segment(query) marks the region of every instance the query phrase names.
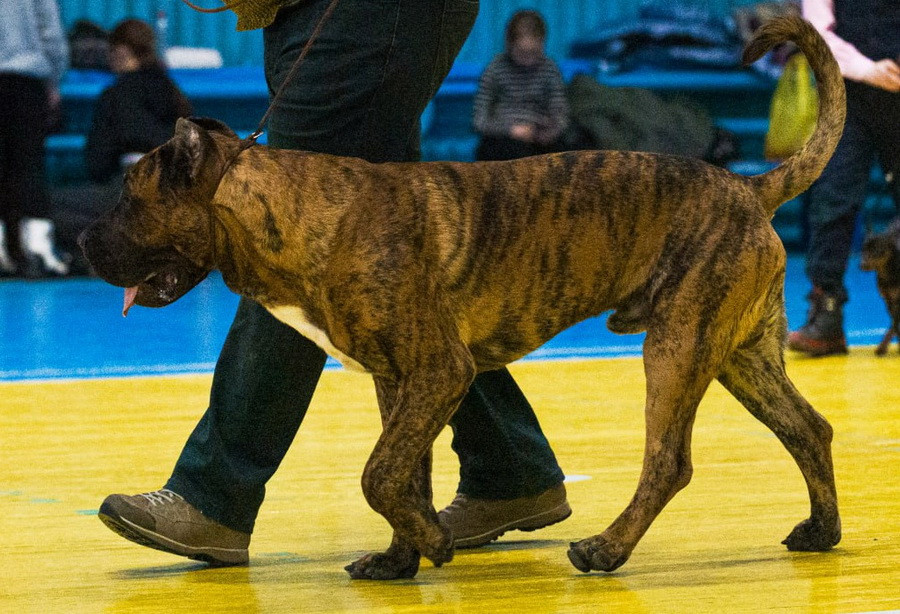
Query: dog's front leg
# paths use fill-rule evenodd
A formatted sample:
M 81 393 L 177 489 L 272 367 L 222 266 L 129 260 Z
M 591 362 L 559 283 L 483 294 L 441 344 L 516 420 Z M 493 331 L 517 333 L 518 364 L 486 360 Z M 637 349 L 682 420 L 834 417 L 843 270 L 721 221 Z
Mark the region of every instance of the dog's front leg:
M 359 579 L 383 579 L 410 578 L 417 574 L 420 552 L 438 566 L 453 559 L 452 536 L 448 528 L 441 524 L 432 503 L 431 476 L 431 449 L 433 442 L 454 412 L 474 377 L 474 369 L 469 362 L 463 361 L 458 368 L 444 366 L 442 370 L 424 371 L 403 378 L 397 383 L 375 378 L 384 429 L 369 459 L 362 480 L 363 490 L 369 504 L 387 519 L 395 531 L 390 547 L 385 552 L 368 554 L 346 567 L 352 578 Z
M 411 578 L 415 576 L 419 568 L 420 552 L 410 543 L 395 531 L 389 549 L 382 553 L 370 553 L 344 568 L 354 579 L 384 579 Z M 386 427 L 391 412 L 396 401 L 397 386 L 391 382 L 376 376 L 375 386 L 382 422 L 382 428 Z M 431 500 L 431 482 L 430 475 L 432 454 L 430 448 L 425 454 L 419 466 L 419 470 L 413 477 L 411 489 L 420 488 L 419 498 L 425 500 L 430 506 Z

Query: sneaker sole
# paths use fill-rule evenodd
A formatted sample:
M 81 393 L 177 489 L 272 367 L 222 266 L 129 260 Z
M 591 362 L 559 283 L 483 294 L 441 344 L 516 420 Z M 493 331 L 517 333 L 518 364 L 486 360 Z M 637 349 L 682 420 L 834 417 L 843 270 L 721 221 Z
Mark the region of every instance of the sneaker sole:
M 139 526 L 122 517 L 112 516 L 101 511 L 98 514 L 99 519 L 111 530 L 125 539 L 146 547 L 185 557 L 217 567 L 246 565 L 249 561 L 248 549 L 233 549 L 209 547 L 199 548 L 186 545 Z
M 572 510 L 566 501 L 555 508 L 539 514 L 514 521 L 482 534 L 454 540 L 454 547 L 458 549 L 475 548 L 489 543 L 497 539 L 508 531 L 517 530 L 529 532 L 559 523 L 571 516 Z

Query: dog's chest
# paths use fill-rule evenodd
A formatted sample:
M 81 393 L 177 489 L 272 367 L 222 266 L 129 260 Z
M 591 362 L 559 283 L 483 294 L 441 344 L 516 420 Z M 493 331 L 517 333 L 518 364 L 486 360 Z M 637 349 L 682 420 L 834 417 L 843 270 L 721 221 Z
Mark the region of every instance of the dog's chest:
M 334 347 L 327 333 L 309 322 L 303 310 L 295 306 L 282 306 L 272 307 L 266 306 L 267 310 L 275 317 L 297 331 L 302 335 L 312 341 L 328 354 L 340 362 L 345 368 L 356 371 L 368 372 L 363 366 Z

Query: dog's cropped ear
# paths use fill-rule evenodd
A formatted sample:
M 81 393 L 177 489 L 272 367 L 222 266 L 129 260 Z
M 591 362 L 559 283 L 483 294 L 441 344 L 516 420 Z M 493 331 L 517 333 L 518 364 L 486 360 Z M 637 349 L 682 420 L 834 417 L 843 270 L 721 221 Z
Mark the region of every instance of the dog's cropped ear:
M 209 153 L 210 148 L 214 146 L 212 139 L 205 129 L 190 119 L 179 118 L 176 123 L 175 132 L 172 142 L 174 146 L 175 166 L 179 172 L 187 175 L 191 181 L 196 179 Z

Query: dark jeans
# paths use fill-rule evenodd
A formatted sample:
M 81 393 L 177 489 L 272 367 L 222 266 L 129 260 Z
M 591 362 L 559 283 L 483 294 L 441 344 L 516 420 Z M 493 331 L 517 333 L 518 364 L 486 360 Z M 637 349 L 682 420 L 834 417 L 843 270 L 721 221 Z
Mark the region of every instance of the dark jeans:
M 14 258 L 21 260 L 18 223 L 22 217 L 49 217 L 49 204 L 45 184 L 44 141 L 49 112 L 46 86 L 43 81 L 35 78 L 9 73 L 0 73 L 0 168 L 0 219 L 6 224 L 8 249 Z
M 847 81 L 847 117 L 843 135 L 832 158 L 819 178 L 810 189 L 809 205 L 810 240 L 805 271 L 812 282 L 827 292 L 846 300 L 847 294 L 843 282 L 857 218 L 865 201 L 872 164 L 877 157 L 885 173 L 892 173 L 894 177 L 894 199 L 898 199 L 898 178 L 900 174 L 900 94 L 894 94 L 856 82 Z
M 369 0 L 340 3 L 270 119 L 269 138 L 270 145 L 366 158 L 371 161 L 414 160 L 419 158 L 419 116 L 450 68 L 475 19 L 478 3 L 464 0 Z M 209 408 L 189 438 L 167 485 L 211 518 L 237 530 L 251 532 L 265 493 L 265 484 L 278 467 L 301 424 L 327 356 L 321 350 L 252 301 L 242 300 L 216 366 Z M 460 492 L 485 498 L 511 498 L 536 494 L 563 480 L 563 475 L 529 405 L 506 369 L 478 375 L 451 424 L 454 430 L 453 447 L 461 457 Z M 278 87 L 327 3 L 317 0 L 280 11 L 275 23 L 264 30 L 265 67 L 270 89 Z

